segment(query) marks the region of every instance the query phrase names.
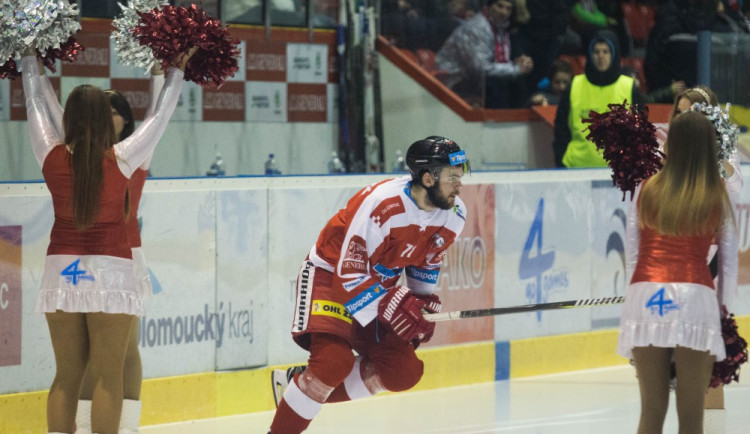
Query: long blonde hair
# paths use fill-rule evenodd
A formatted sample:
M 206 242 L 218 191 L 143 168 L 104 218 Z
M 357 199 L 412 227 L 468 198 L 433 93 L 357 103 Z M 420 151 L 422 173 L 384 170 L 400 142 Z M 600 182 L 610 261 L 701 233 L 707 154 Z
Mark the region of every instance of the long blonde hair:
M 725 187 L 718 170 L 716 134 L 713 126 L 706 116 L 697 112 L 685 112 L 674 117 L 670 123 L 669 133 L 666 145 L 667 156 L 663 169 L 649 180 L 643 187 L 640 195 L 639 216 L 641 226 L 655 230 L 661 234 L 674 236 L 687 235 L 705 235 L 716 229 L 724 215 L 731 214 L 731 206 Z
M 101 89 L 88 85 L 81 85 L 74 89 L 67 100 L 63 116 L 63 122 L 65 134 L 65 142 L 72 151 L 72 166 L 74 179 L 72 197 L 73 222 L 78 229 L 84 229 L 93 225 L 99 210 L 101 190 L 104 178 L 102 161 L 106 151 L 110 149 L 116 140 L 109 99 Z

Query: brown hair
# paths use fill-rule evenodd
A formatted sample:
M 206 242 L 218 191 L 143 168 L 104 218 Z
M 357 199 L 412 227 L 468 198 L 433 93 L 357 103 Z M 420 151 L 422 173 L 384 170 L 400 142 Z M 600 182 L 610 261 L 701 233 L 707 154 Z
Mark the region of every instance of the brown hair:
M 691 104 L 698 103 L 703 103 L 711 105 L 718 105 L 719 103 L 717 95 L 709 87 L 703 86 L 698 86 L 686 89 L 679 93 L 675 97 L 671 114 L 671 120 L 678 114 L 678 106 L 681 99 L 686 98 Z
M 90 227 L 94 222 L 98 212 L 100 192 L 103 181 L 103 171 L 102 162 L 106 153 L 116 141 L 109 99 L 101 89 L 88 85 L 82 85 L 75 88 L 67 100 L 63 116 L 63 122 L 65 134 L 65 141 L 72 153 L 73 185 L 72 199 L 73 221 L 77 228 L 82 229 Z
M 723 215 L 732 215 L 731 207 L 724 184 L 720 176 L 718 168 L 717 145 L 714 127 L 704 114 L 696 112 L 685 112 L 674 117 L 670 124 L 667 146 L 669 152 L 662 170 L 655 175 L 643 186 L 640 197 L 639 216 L 641 226 L 656 230 L 661 234 L 674 236 L 685 235 L 704 235 L 717 228 Z

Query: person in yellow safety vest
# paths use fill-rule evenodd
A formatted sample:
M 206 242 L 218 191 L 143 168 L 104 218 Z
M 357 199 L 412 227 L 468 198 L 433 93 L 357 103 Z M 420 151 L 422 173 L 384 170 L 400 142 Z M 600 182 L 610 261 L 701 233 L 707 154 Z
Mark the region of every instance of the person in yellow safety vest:
M 586 139 L 586 126 L 581 120 L 588 117 L 591 110 L 601 113 L 608 110 L 607 104 L 628 102 L 638 104 L 645 102 L 643 95 L 635 85 L 633 78 L 621 74 L 619 47 L 619 41 L 614 33 L 605 30 L 597 32 L 589 45 L 584 74 L 575 76 L 567 92 L 562 95 L 555 117 L 553 148 L 556 166 L 572 168 L 581 167 L 606 167 L 607 163 L 594 144 Z

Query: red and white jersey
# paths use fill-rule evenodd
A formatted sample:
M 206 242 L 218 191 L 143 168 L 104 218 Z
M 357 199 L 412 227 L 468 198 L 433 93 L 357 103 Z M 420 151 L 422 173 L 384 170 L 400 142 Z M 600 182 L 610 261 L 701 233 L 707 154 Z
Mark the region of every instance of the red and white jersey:
M 449 210 L 437 209 L 430 211 L 421 210 L 411 196 L 412 181 L 409 175 L 380 182 L 362 189 L 350 199 L 346 206 L 330 219 L 310 252 L 310 259 L 314 265 L 334 272 L 333 291 L 343 289 L 352 296 L 345 305 L 347 309 L 361 325 L 366 325 L 377 316 L 378 301 L 388 289 L 397 283 L 402 273 L 406 273 L 407 285 L 415 294 L 428 294 L 434 292 L 439 272 L 446 251 L 463 229 L 466 217 L 465 204 L 456 196 L 455 206 Z

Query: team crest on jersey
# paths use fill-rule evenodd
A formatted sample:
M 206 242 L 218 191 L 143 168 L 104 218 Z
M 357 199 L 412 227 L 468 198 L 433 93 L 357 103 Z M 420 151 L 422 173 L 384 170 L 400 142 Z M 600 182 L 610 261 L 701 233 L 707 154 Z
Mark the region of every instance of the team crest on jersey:
M 342 274 L 357 273 L 367 273 L 367 268 L 366 264 L 368 258 L 366 248 L 366 242 L 360 236 L 353 236 L 348 244 L 346 254 L 342 262 Z
M 406 212 L 400 197 L 396 196 L 384 200 L 374 209 L 370 216 L 373 222 L 374 223 L 382 227 L 392 216 Z
M 447 250 L 443 250 L 437 253 L 433 252 L 428 252 L 426 259 L 426 263 L 431 267 L 436 267 L 441 265 L 446 254 Z
M 440 234 L 436 233 L 432 237 L 429 250 L 437 250 L 441 248 L 445 245 L 445 240 Z

